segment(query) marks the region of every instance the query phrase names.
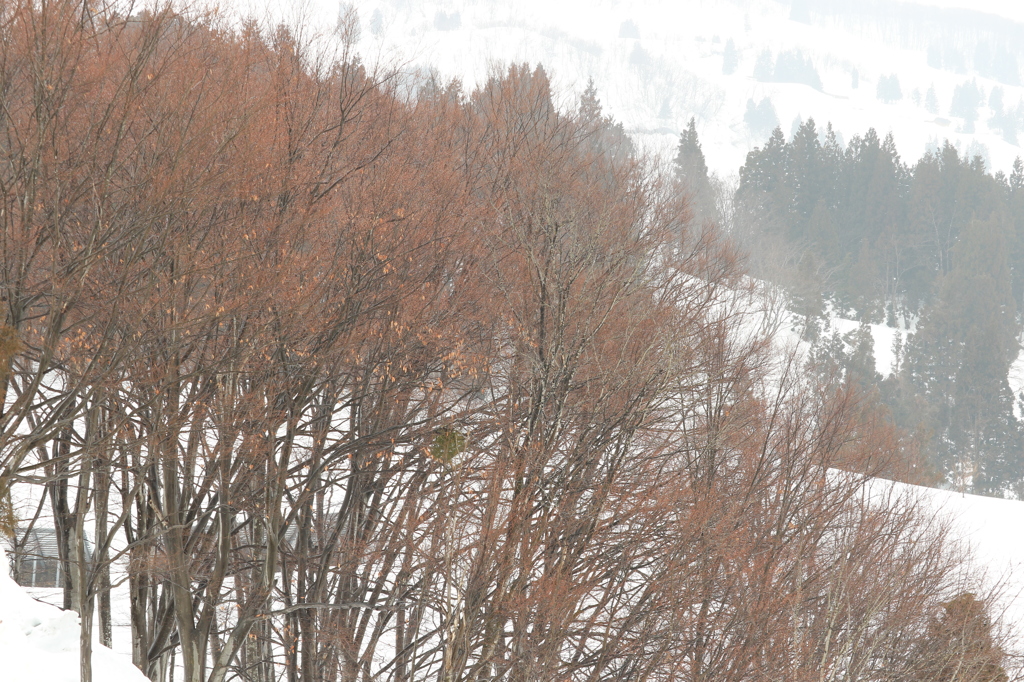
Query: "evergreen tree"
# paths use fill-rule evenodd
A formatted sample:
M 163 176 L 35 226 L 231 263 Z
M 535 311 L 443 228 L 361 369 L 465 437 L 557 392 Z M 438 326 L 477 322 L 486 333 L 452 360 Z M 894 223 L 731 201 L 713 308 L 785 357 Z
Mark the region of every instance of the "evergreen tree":
M 948 142 L 909 169 L 901 160 L 891 134 L 882 139 L 872 129 L 843 148 L 830 126 L 823 140 L 813 120 L 799 126 L 789 142 L 777 128 L 764 146 L 748 153 L 735 198 L 736 215 L 760 231 L 764 240 L 744 237 L 775 259 L 767 275 L 789 290 L 791 310 L 802 317 L 803 337 L 815 342 L 818 361 L 829 355 L 845 375 L 865 387 L 878 386 L 899 424 L 924 446 L 936 470 L 945 472 L 949 482 L 963 482 L 977 492 L 1000 494 L 1023 487 L 1024 467 L 1020 454 L 1024 442 L 1006 376 L 1017 353 L 1017 310 L 1024 310 L 1024 162 L 1017 163 L 1009 177 L 989 174 L 981 160 L 964 157 Z M 870 345 L 866 326 L 837 346 L 828 334 L 820 336 L 826 299 L 854 312 L 863 323 L 919 318 L 917 331 L 902 348 L 896 376 L 883 382 L 866 359 Z
M 1024 163 L 1019 155 L 1014 161 L 1011 174 L 1009 181 L 1011 192 L 1016 193 L 1023 189 L 1024 189 Z
M 696 183 L 707 180 L 708 170 L 696 129 L 695 117 L 691 117 L 688 123 L 687 128 L 681 135 L 675 160 L 677 176 L 687 179 L 690 183 Z
M 732 42 L 732 37 L 725 41 L 725 49 L 722 53 L 722 73 L 729 77 L 736 72 L 736 69 L 739 65 L 739 54 L 736 50 L 736 43 Z
M 771 51 L 764 50 L 758 54 L 753 73 L 754 79 L 763 82 L 769 82 L 773 80 L 775 71 L 775 66 Z
M 691 205 L 694 211 L 694 217 L 698 220 L 717 220 L 715 194 L 711 184 L 704 154 L 697 134 L 695 118 L 691 117 L 686 130 L 681 134 L 675 161 L 675 175 L 691 198 Z
M 874 338 L 869 324 L 861 323 L 856 329 L 844 336 L 844 340 L 850 348 L 846 362 L 846 373 L 847 381 L 866 390 L 878 384 L 883 377 L 877 372 L 874 351 Z
M 984 100 L 984 94 L 978 86 L 976 81 L 972 80 L 959 85 L 955 88 L 950 109 L 950 115 L 964 118 L 964 132 L 973 132 L 975 123 L 978 117 L 978 108 Z
M 787 148 L 787 180 L 793 196 L 793 208 L 801 223 L 796 238 L 803 238 L 806 234 L 806 225 L 819 202 L 824 200 L 826 191 L 824 183 L 827 177 L 824 165 L 823 152 L 815 122 L 812 118 L 798 128 Z
M 807 24 L 811 24 L 809 0 L 792 0 L 790 16 L 791 20 Z
M 770 99 L 766 97 L 756 104 L 752 98 L 748 100 L 744 120 L 750 131 L 754 136 L 759 137 L 770 135 L 779 124 L 778 115 Z
M 603 115 L 603 109 L 592 77 L 580 98 L 578 114 L 584 125 L 584 129 L 590 131 L 588 142 L 595 151 L 608 154 L 613 157 L 621 158 L 633 154 L 634 150 L 633 144 L 621 123 L 617 123 L 611 118 Z
M 776 127 L 763 148 L 756 148 L 748 153 L 746 162 L 740 171 L 740 182 L 737 191 L 737 202 L 759 211 L 763 214 L 775 214 L 788 220 L 792 202 L 788 195 L 789 188 L 786 182 L 786 168 L 787 146 L 782 130 Z
M 629 63 L 633 66 L 644 67 L 650 64 L 650 55 L 642 46 L 638 40 L 634 46 L 629 58 Z
M 994 87 L 990 93 L 989 102 L 989 107 L 996 113 L 1002 112 L 1004 107 L 1004 91 L 1002 87 Z
M 1014 162 L 1012 171 L 1007 181 L 1008 207 L 1008 213 L 1013 223 L 1012 227 L 1011 270 L 1013 281 L 1014 298 L 1018 311 L 1024 311 L 1024 163 L 1019 156 Z
M 1022 477 L 1020 457 L 1021 429 L 1013 413 L 1013 399 L 1007 380 L 1008 368 L 1018 353 L 1016 312 L 1008 256 L 1007 225 L 997 220 L 973 220 L 960 237 L 952 253 L 954 264 L 949 274 L 942 279 L 939 297 L 930 307 L 910 343 L 907 366 L 911 381 L 928 404 L 926 416 L 934 433 L 933 449 L 945 471 L 949 472 L 949 483 L 994 495 L 1017 486 Z
M 805 56 L 799 51 L 781 52 L 777 58 L 771 80 L 778 82 L 801 83 L 818 90 L 822 90 L 822 83 L 819 75 L 810 58 Z
M 384 28 L 384 18 L 380 8 L 376 8 L 371 17 L 369 25 L 372 34 L 376 37 L 382 36 Z
M 846 345 L 838 330 L 827 326 L 821 334 L 812 339 L 807 368 L 821 380 L 828 380 L 835 381 L 843 378 L 843 374 L 846 363 Z
M 878 99 L 886 103 L 893 103 L 902 100 L 903 95 L 898 77 L 894 74 L 887 76 L 883 76 L 879 79 L 876 90 L 876 95 Z
M 588 122 L 592 122 L 600 120 L 602 113 L 602 106 L 597 94 L 597 90 L 593 78 L 589 78 L 585 89 L 580 98 L 579 112 L 582 120 Z
M 635 22 L 630 19 L 625 21 L 620 24 L 619 33 L 619 38 L 628 39 L 639 40 L 641 37 L 639 29 Z
M 883 379 L 876 370 L 874 351 L 874 341 L 870 325 L 863 323 L 847 334 L 840 334 L 838 330 L 833 329 L 812 340 L 810 352 L 809 369 L 821 379 L 830 380 L 839 380 L 848 385 L 855 386 L 861 390 L 871 390 Z
M 739 56 L 734 41 L 730 38 L 726 42 L 723 54 L 723 74 L 728 75 L 735 73 L 739 62 Z

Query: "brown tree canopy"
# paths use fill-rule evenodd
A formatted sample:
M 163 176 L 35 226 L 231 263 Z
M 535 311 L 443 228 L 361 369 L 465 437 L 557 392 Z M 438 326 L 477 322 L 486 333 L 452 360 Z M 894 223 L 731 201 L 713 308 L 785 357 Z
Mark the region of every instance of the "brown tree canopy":
M 110 590 L 129 593 L 134 662 L 155 682 L 183 673 L 186 682 L 432 680 L 907 680 L 957 646 L 985 647 L 986 664 L 1001 665 L 997 646 L 981 631 L 952 639 L 931 616 L 961 586 L 962 566 L 910 500 L 871 496 L 864 481 L 900 469 L 900 435 L 849 385 L 812 378 L 773 344 L 771 314 L 724 233 L 693 215 L 680 188 L 634 151 L 591 94 L 577 112 L 555 108 L 544 69 L 514 65 L 468 94 L 456 83 L 425 82 L 410 95 L 408 74 L 368 70 L 351 51 L 351 35 L 304 43 L 286 28 L 227 24 L 164 7 L 134 14 L 68 0 L 15 0 L 0 7 L 0 283 L 2 294 L 0 492 L 20 489 L 57 528 L 67 605 L 82 613 L 82 680 L 89 680 L 92 615 L 98 602 L 101 642 L 111 642 Z

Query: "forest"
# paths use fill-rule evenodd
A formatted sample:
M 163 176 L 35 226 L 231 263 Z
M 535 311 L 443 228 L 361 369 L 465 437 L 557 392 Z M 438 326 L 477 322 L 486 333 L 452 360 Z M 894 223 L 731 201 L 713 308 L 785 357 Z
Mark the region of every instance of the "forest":
M 327 36 L 166 7 L 133 13 L 73 0 L 11 0 L 0 6 L 0 500 L 15 562 L 34 524 L 51 523 L 59 551 L 64 605 L 81 616 L 81 680 L 92 682 L 90 651 L 114 638 L 111 601 L 127 594 L 133 663 L 154 682 L 660 680 L 1000 681 L 1018 677 L 1019 662 L 993 599 L 946 527 L 884 481 L 922 481 L 920 440 L 902 430 L 875 386 L 842 367 L 807 371 L 803 357 L 777 348 L 781 303 L 747 271 L 738 234 L 710 218 L 707 192 L 684 167 L 671 174 L 637 152 L 589 88 L 569 111 L 555 107 L 541 66 L 509 65 L 476 89 L 367 67 L 353 51 L 354 15 Z M 798 264 L 814 274 L 834 268 L 837 297 L 866 316 L 903 315 L 924 305 L 920 329 L 945 344 L 938 296 L 967 297 L 955 278 L 992 277 L 995 311 L 960 300 L 1003 345 L 985 349 L 1002 363 L 1013 345 L 1008 325 L 1024 285 L 1014 280 L 1006 211 L 965 215 L 932 243 L 902 242 L 893 270 L 879 275 L 865 249 L 891 255 L 880 228 L 868 243 L 851 231 L 893 226 L 910 197 L 952 199 L 944 183 L 985 188 L 1001 207 L 1017 195 L 954 154 L 923 161 L 912 175 L 871 135 L 854 143 L 856 188 L 829 205 L 831 187 L 775 182 L 799 150 L 777 136 L 747 164 L 738 198 L 787 241 L 808 245 Z M 952 380 L 909 350 L 907 382 Z M 803 130 L 807 163 L 825 164 L 837 149 Z M 809 286 L 801 300 L 812 330 L 816 299 Z M 914 235 L 944 224 L 938 208 Z M 1001 271 L 982 260 L 992 250 L 1003 255 Z
M 881 139 L 873 129 L 842 147 L 830 125 L 820 131 L 812 118 L 787 140 L 778 127 L 765 144 L 747 155 L 734 196 L 727 196 L 735 240 L 746 245 L 752 271 L 786 289 L 802 338 L 811 343 L 812 371 L 840 374 L 872 394 L 887 408 L 892 422 L 911 439 L 932 482 L 982 494 L 1020 498 L 1024 493 L 1024 432 L 1020 418 L 1022 396 L 1013 396 L 1007 378 L 1020 349 L 1021 317 L 1024 307 L 1024 165 L 1018 158 L 1010 175 L 988 172 L 981 157 L 968 158 L 948 143 L 909 166 L 899 158 L 891 135 Z M 702 187 L 704 214 L 714 219 L 720 214 L 722 187 L 714 188 L 707 174 L 694 128 L 683 135 L 677 167 L 691 186 Z M 869 326 L 873 323 L 914 331 L 894 351 L 896 365 L 885 379 L 877 372 Z M 828 325 L 831 314 L 861 321 L 861 329 L 842 337 Z

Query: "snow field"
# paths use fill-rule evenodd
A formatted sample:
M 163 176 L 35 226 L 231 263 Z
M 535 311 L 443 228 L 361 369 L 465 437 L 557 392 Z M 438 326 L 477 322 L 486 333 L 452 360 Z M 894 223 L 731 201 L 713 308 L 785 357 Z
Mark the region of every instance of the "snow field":
M 0 646 L 0 678 L 5 682 L 79 682 L 79 620 L 76 614 L 33 599 L 9 577 L 6 554 L 0 546 Z M 132 664 L 131 658 L 115 652 L 94 641 L 92 662 L 94 682 L 147 682 L 147 678 Z

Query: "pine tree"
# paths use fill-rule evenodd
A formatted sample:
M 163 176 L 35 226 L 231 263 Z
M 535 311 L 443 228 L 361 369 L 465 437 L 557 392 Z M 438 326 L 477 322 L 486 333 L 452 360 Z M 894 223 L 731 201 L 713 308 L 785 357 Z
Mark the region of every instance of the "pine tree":
M 1024 163 L 1019 155 L 1014 161 L 1011 174 L 1009 180 L 1009 184 L 1011 192 L 1015 193 L 1024 188 Z
M 675 175 L 691 198 L 691 205 L 697 220 L 716 220 L 715 194 L 710 181 L 708 169 L 696 129 L 695 118 L 691 117 L 686 130 L 681 134 L 675 161 Z
M 592 77 L 580 97 L 578 113 L 584 129 L 589 131 L 588 143 L 593 150 L 621 158 L 632 154 L 634 149 L 632 142 L 621 124 L 604 115 L 601 103 Z
M 874 340 L 870 325 L 862 322 L 856 329 L 844 336 L 844 340 L 850 348 L 846 361 L 846 378 L 848 382 L 867 390 L 881 381 L 882 377 L 877 371 L 874 353 Z
M 980 493 L 999 494 L 1018 485 L 1023 477 L 1018 453 L 1022 444 L 1021 428 L 1013 413 L 1013 399 L 1007 380 L 1008 369 L 1018 353 L 1016 314 L 1009 263 L 1007 238 L 1008 226 L 997 220 L 975 220 L 965 229 L 952 253 L 954 268 L 942 279 L 939 297 L 929 308 L 910 344 L 906 368 L 918 394 L 926 401 L 929 422 L 934 433 L 933 448 L 951 483 Z
M 879 80 L 876 89 L 876 95 L 879 100 L 888 103 L 893 103 L 901 100 L 903 96 L 899 80 L 895 73 L 888 76 L 882 76 Z
M 589 78 L 585 89 L 580 98 L 579 112 L 582 120 L 586 122 L 592 122 L 600 120 L 602 113 L 602 106 L 597 94 L 597 90 L 593 78 Z
M 1012 246 L 1011 269 L 1013 280 L 1014 298 L 1018 311 L 1024 311 L 1024 163 L 1019 156 L 1014 162 L 1012 171 L 1008 180 L 1008 212 L 1013 222 L 1012 231 Z
M 677 177 L 685 178 L 693 184 L 708 177 L 708 169 L 696 129 L 695 118 L 691 117 L 686 129 L 681 135 L 677 150 L 677 155 L 675 160 Z
M 756 213 L 762 218 L 770 217 L 783 224 L 789 223 L 792 204 L 786 179 L 787 144 L 780 128 L 776 127 L 763 148 L 756 148 L 748 153 L 746 162 L 740 170 L 740 182 L 736 193 L 737 203 Z
M 739 56 L 734 41 L 730 38 L 726 43 L 723 54 L 723 74 L 728 75 L 735 73 L 739 62 Z
M 788 146 L 787 161 L 787 181 L 793 193 L 794 211 L 803 223 L 798 229 L 798 237 L 802 237 L 807 223 L 819 202 L 824 199 L 825 189 L 824 182 L 826 178 L 822 148 L 814 120 L 811 118 L 799 127 Z
M 769 50 L 763 50 L 758 56 L 754 66 L 753 77 L 757 80 L 763 82 L 769 82 L 773 80 L 775 73 L 775 63 L 772 54 Z
M 964 132 L 973 132 L 975 123 L 978 117 L 978 108 L 984 100 L 984 95 L 976 81 L 972 80 L 955 87 L 950 109 L 950 115 L 964 118 Z
M 759 137 L 770 134 L 779 124 L 778 116 L 770 98 L 766 97 L 756 104 L 752 98 L 748 100 L 744 120 L 750 131 L 754 136 Z

